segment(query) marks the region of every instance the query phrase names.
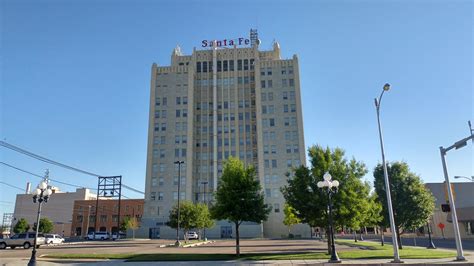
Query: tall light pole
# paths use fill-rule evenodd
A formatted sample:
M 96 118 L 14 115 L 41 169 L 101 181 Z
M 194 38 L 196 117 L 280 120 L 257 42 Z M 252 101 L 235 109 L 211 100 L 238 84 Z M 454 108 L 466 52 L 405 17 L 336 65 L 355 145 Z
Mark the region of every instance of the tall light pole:
M 88 237 L 89 231 L 88 233 L 89 227 L 90 215 L 91 205 L 88 205 L 88 210 L 87 221 L 86 230 L 85 228 L 86 233 L 86 237 Z
M 394 217 L 392 203 L 388 174 L 385 159 L 384 146 L 381 126 L 380 119 L 380 106 L 383 94 L 390 89 L 390 84 L 386 83 L 383 88 L 382 92 L 377 101 L 377 98 L 374 99 L 376 108 L 378 126 L 382 157 L 383 168 L 384 174 L 385 186 L 389 216 L 390 223 L 392 234 L 392 241 L 394 254 L 394 258 L 393 262 L 398 263 L 402 262 L 400 259 L 398 247 L 397 234 Z
M 445 157 L 447 152 L 452 149 L 459 149 L 467 145 L 467 141 L 474 140 L 474 132 L 471 126 L 471 122 L 469 120 L 468 124 L 470 129 L 470 136 L 464 138 L 450 146 L 446 148 L 440 147 L 440 151 L 443 169 L 444 174 L 447 187 L 448 194 L 451 212 L 456 245 L 457 251 L 457 256 L 456 261 L 464 261 L 466 260 L 463 254 L 463 251 L 459 228 L 457 216 L 454 199 L 449 179 Z
M 329 261 L 327 262 L 332 263 L 340 263 L 341 261 L 338 256 L 336 250 L 334 240 L 334 230 L 333 226 L 332 207 L 332 195 L 336 193 L 339 185 L 339 181 L 335 180 L 332 180 L 332 179 L 331 175 L 327 172 L 326 172 L 323 177 L 324 181 L 320 181 L 317 183 L 317 187 L 321 189 L 326 189 L 328 196 L 329 221 L 329 228 L 331 236 L 331 257 Z
M 40 182 L 40 183 L 37 187 L 33 192 L 33 202 L 36 203 L 38 202 L 37 220 L 36 225 L 35 236 L 33 248 L 31 257 L 28 263 L 28 266 L 32 266 L 36 265 L 36 250 L 38 234 L 40 223 L 41 207 L 43 202 L 46 203 L 52 193 L 52 190 L 48 188 L 48 176 L 49 172 L 47 169 L 46 171 L 44 180 Z
M 455 179 L 463 178 L 468 180 L 472 182 L 474 182 L 474 176 L 469 177 L 471 178 L 464 176 L 454 176 Z
M 208 205 L 206 199 L 206 195 L 207 191 L 206 190 L 206 186 L 208 183 L 208 181 L 203 181 L 200 183 L 204 185 L 204 191 L 203 198 L 204 204 L 206 204 L 207 207 Z M 206 228 L 204 228 L 204 240 L 207 241 L 206 230 Z
M 180 245 L 179 237 L 180 219 L 180 196 L 181 170 L 181 164 L 184 164 L 184 161 L 176 161 L 173 163 L 178 165 L 178 193 L 177 212 L 177 223 L 176 236 L 177 240 L 175 244 L 175 245 L 179 247 Z

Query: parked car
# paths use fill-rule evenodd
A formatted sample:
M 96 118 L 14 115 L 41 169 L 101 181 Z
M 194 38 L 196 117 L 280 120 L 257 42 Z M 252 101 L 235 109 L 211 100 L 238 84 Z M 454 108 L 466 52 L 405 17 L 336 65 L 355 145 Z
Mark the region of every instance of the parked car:
M 116 240 L 118 237 L 117 233 L 115 231 L 111 236 L 112 240 Z M 126 238 L 126 234 L 122 232 L 121 231 L 119 235 L 120 239 L 122 239 Z
M 193 231 L 190 231 L 186 233 L 186 238 L 190 240 L 193 239 L 198 239 L 199 237 L 197 233 Z
M 45 234 L 45 240 L 46 244 L 60 244 L 64 243 L 64 238 L 57 234 Z
M 110 239 L 110 234 L 107 232 L 95 232 L 95 234 L 94 236 L 94 232 L 90 232 L 87 236 L 86 239 L 89 240 L 106 240 Z
M 7 247 L 11 247 L 9 248 L 14 249 L 21 246 L 25 249 L 28 249 L 34 245 L 35 233 L 36 232 L 29 232 L 27 233 L 22 233 L 14 235 L 9 238 L 0 240 L 0 249 L 4 249 Z M 45 244 L 45 238 L 43 234 L 38 234 L 37 243 L 37 248 L 41 247 L 39 246 Z

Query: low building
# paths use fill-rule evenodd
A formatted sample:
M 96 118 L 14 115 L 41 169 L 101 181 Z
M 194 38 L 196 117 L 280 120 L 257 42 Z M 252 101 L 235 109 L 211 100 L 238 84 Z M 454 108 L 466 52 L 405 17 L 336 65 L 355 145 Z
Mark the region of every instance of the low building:
M 451 183 L 455 202 L 459 228 L 461 237 L 463 239 L 474 239 L 474 199 L 473 195 L 474 189 L 474 182 L 460 182 L 458 183 Z M 443 212 L 440 205 L 449 203 L 446 184 L 444 183 L 427 183 L 426 186 L 432 193 L 435 198 L 435 211 L 431 221 L 433 234 L 435 237 L 454 238 L 454 231 L 452 223 L 451 212 Z
M 74 203 L 77 200 L 96 200 L 96 194 L 91 193 L 89 189 L 85 188 L 79 188 L 74 192 L 63 192 L 55 187 L 51 187 L 53 193 L 48 201 L 42 205 L 41 217 L 45 217 L 51 220 L 54 225 L 53 233 L 59 234 L 69 238 L 72 219 L 71 218 L 73 213 Z M 26 219 L 32 229 L 37 217 L 38 203 L 33 203 L 33 195 L 31 195 L 28 188 L 25 194 L 17 194 L 12 222 L 13 226 L 22 218 Z
M 117 232 L 119 221 L 119 207 L 118 200 L 114 199 L 100 199 L 98 203 L 98 211 L 96 214 L 96 208 L 97 200 L 76 200 L 74 204 L 72 216 L 71 236 L 84 237 L 86 236 L 88 232 L 101 231 L 106 231 L 110 233 Z M 143 212 L 144 199 L 122 199 L 120 202 L 120 221 L 123 221 L 127 217 L 135 217 L 140 224 Z M 99 218 L 96 223 L 96 216 Z M 98 230 L 94 230 L 97 226 Z

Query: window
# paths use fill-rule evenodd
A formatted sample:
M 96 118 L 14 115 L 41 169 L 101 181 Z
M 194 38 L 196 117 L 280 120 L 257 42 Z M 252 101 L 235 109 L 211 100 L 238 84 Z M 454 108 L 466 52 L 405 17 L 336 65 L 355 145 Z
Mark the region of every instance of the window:
M 265 194 L 266 198 L 270 198 L 271 196 L 271 189 L 265 189 Z
M 197 68 L 196 72 L 197 70 L 197 73 L 199 73 L 201 72 L 201 62 L 197 62 L 196 70 Z
M 264 166 L 265 168 L 269 168 L 270 166 L 269 160 L 264 160 Z
M 249 68 L 249 63 L 248 59 L 244 59 L 244 69 L 242 70 L 248 70 Z
M 288 82 L 287 84 L 288 80 L 286 79 L 282 79 L 282 87 L 287 87 L 288 86 Z
M 187 136 L 186 135 L 182 135 L 181 140 L 183 144 L 186 144 L 187 142 Z
M 269 146 L 268 145 L 264 145 L 263 152 L 264 150 L 264 154 L 268 154 L 269 152 Z
M 265 185 L 266 184 L 270 184 L 270 176 L 269 175 L 265 175 L 264 178 Z
M 164 193 L 162 192 L 158 192 L 158 200 L 163 200 L 164 198 Z
M 285 75 L 286 73 L 286 69 L 282 69 L 281 72 L 282 75 Z
M 183 109 L 182 112 L 182 117 L 187 117 L 187 109 Z
M 209 72 L 207 71 L 208 69 L 208 62 L 202 62 L 202 72 Z
M 260 75 L 261 73 L 261 76 L 265 76 L 265 71 L 261 71 Z
M 167 106 L 167 99 L 168 98 L 164 97 L 162 99 L 162 104 L 163 106 Z
M 151 192 L 150 196 L 150 200 L 153 200 L 151 201 L 156 200 L 156 192 Z
M 228 62 L 229 61 L 225 60 L 223 62 L 223 71 L 228 71 Z
M 265 88 L 266 86 L 265 87 L 266 83 L 263 79 L 261 82 L 261 88 Z
M 273 92 L 269 92 L 268 95 L 268 99 L 269 101 L 273 101 Z
M 181 110 L 176 110 L 176 117 L 180 117 L 181 116 L 180 113 L 181 115 Z
M 237 61 L 237 70 L 242 70 L 242 60 L 240 59 L 238 60 Z
M 293 160 L 289 159 L 287 161 L 287 167 L 292 167 L 292 161 Z
M 166 165 L 164 164 L 160 164 L 160 172 L 165 172 L 166 168 Z
M 292 147 L 291 145 L 286 145 L 286 153 L 291 153 Z
M 267 94 L 265 93 L 261 93 L 261 99 L 262 103 L 263 101 L 267 101 L 266 100 L 267 96 L 266 98 Z
M 268 76 L 272 75 L 272 68 L 268 67 L 270 68 L 267 68 L 267 74 Z
M 262 108 L 262 114 L 266 114 L 267 112 L 267 106 L 263 105 Z
M 76 218 L 77 222 L 82 222 L 83 220 L 83 216 L 82 215 L 78 215 Z
M 162 110 L 162 114 L 161 117 L 163 118 L 167 118 L 167 110 Z
M 267 82 L 267 86 L 268 88 L 272 88 L 273 87 L 273 83 L 272 80 L 268 80 Z
M 273 118 L 271 118 L 270 117 L 269 122 L 270 127 L 271 127 L 275 126 L 275 119 Z
M 100 217 L 100 221 L 103 222 L 107 222 L 107 215 L 101 215 Z
M 151 186 L 155 187 L 156 185 L 157 187 L 157 178 L 155 177 L 154 176 L 151 180 Z
M 229 60 L 229 71 L 234 71 L 234 60 Z
M 175 150 L 175 158 L 179 157 L 179 150 L 177 147 Z
M 287 92 L 283 92 L 282 95 L 283 100 L 287 100 L 288 98 L 288 93 Z
M 217 72 L 221 72 L 222 68 L 222 61 L 218 60 L 220 61 L 217 61 Z
M 289 79 L 289 85 L 290 87 L 294 87 L 294 79 Z
M 289 94 L 289 99 L 291 100 L 295 100 L 295 92 L 294 91 L 290 91 Z
M 180 144 L 181 137 L 178 135 L 176 135 L 175 138 L 175 144 Z
M 275 213 L 279 213 L 280 211 L 280 204 L 279 203 L 275 203 L 274 206 L 274 211 Z
M 283 105 L 283 111 L 284 113 L 288 113 L 289 111 L 288 105 Z
M 185 95 L 182 99 L 182 104 L 185 104 L 183 105 L 188 104 L 188 97 L 186 96 Z
M 290 107 L 291 112 L 296 112 L 296 104 L 291 104 Z
M 273 198 L 279 198 L 279 189 L 277 188 L 273 188 L 272 190 L 272 194 Z
M 276 154 L 276 145 L 271 145 L 271 152 L 272 154 Z
M 277 168 L 277 161 L 278 160 L 274 159 L 272 161 L 272 168 Z
M 164 178 L 163 177 L 159 177 L 159 186 L 163 186 L 164 184 Z
M 181 97 L 176 97 L 176 105 L 182 104 L 181 103 Z
M 161 131 L 166 131 L 166 123 L 161 123 Z

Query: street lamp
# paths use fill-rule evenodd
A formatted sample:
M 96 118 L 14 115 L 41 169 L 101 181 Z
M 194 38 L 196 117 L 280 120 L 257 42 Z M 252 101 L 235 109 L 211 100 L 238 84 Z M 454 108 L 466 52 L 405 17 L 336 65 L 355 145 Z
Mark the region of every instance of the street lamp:
M 474 182 L 474 176 L 472 176 L 469 178 L 470 177 L 460 176 L 454 176 L 455 179 L 464 178 L 464 179 L 468 179 L 470 181 Z
M 457 256 L 456 261 L 464 261 L 466 260 L 463 254 L 462 244 L 460 235 L 458 222 L 456 209 L 453 196 L 446 164 L 446 153 L 453 148 L 457 150 L 467 145 L 468 140 L 474 140 L 474 131 L 471 126 L 471 122 L 469 120 L 468 123 L 470 130 L 470 136 L 462 139 L 456 142 L 452 145 L 446 148 L 440 147 L 440 151 L 443 169 L 445 179 L 446 183 L 451 212 L 452 217 L 455 240 L 457 251 Z
M 177 223 L 176 236 L 177 240 L 175 244 L 175 245 L 179 247 L 180 245 L 179 237 L 180 219 L 180 186 L 181 180 L 180 182 L 181 176 L 181 164 L 184 164 L 184 161 L 176 161 L 173 163 L 178 165 L 178 193 L 177 212 Z
M 401 263 L 399 254 L 397 236 L 398 232 L 396 230 L 393 211 L 390 187 L 388 175 L 387 168 L 385 160 L 384 147 L 382 132 L 380 120 L 380 106 L 383 94 L 390 89 L 390 86 L 387 82 L 383 87 L 382 92 L 377 101 L 377 98 L 374 99 L 376 108 L 377 118 L 379 133 L 380 143 L 381 147 L 382 159 L 384 175 L 386 195 L 387 199 L 390 224 L 392 233 L 392 241 L 394 253 L 394 260 L 391 262 L 397 263 Z
M 48 188 L 47 179 L 48 175 L 48 171 L 46 171 L 45 178 L 37 187 L 33 192 L 33 202 L 36 203 L 38 202 L 38 208 L 35 235 L 34 243 L 31 257 L 29 261 L 28 266 L 31 266 L 36 265 L 36 250 L 38 234 L 40 223 L 41 207 L 43 202 L 46 203 L 52 193 L 52 190 Z
M 329 261 L 329 263 L 340 263 L 341 261 L 338 256 L 335 248 L 334 237 L 334 233 L 332 213 L 332 195 L 336 193 L 338 189 L 339 183 L 340 182 L 336 180 L 332 180 L 332 179 L 331 175 L 327 172 L 326 172 L 323 177 L 324 181 L 320 181 L 317 183 L 317 187 L 321 189 L 326 189 L 328 196 L 329 219 L 329 223 L 331 238 L 331 257 Z
M 202 181 L 201 184 L 204 185 L 204 192 L 203 197 L 204 205 L 205 203 L 207 207 L 208 205 L 206 199 L 206 195 L 207 191 L 206 190 L 206 186 L 208 183 L 208 181 Z M 204 235 L 204 240 L 207 241 L 206 230 L 206 229 L 205 227 L 203 231 Z

